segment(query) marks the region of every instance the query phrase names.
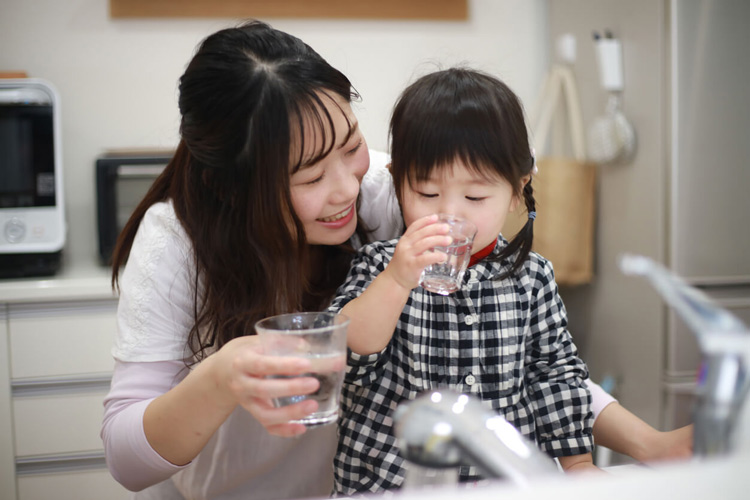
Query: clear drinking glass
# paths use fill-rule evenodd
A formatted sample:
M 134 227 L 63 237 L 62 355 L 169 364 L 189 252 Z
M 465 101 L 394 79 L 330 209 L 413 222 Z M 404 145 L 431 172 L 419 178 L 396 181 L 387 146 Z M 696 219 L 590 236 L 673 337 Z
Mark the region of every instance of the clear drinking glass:
M 346 335 L 349 319 L 344 315 L 326 312 L 305 312 L 279 315 L 263 319 L 256 323 L 255 328 L 261 340 L 265 354 L 274 356 L 301 357 L 309 359 L 312 364 L 311 372 L 300 375 L 317 378 L 320 384 L 319 389 L 313 394 L 276 398 L 272 401 L 276 407 L 286 406 L 306 399 L 313 399 L 318 402 L 318 410 L 302 419 L 293 421 L 311 427 L 328 424 L 337 421 L 342 386 L 346 364 Z M 276 378 L 293 378 L 290 376 L 272 376 Z
M 444 214 L 439 214 L 438 223 L 448 224 L 450 228 L 448 235 L 452 237 L 452 243 L 445 247 L 434 247 L 432 251 L 439 251 L 446 254 L 448 259 L 444 262 L 427 266 L 422 272 L 419 283 L 423 288 L 429 291 L 443 295 L 447 295 L 459 289 L 470 258 L 474 238 L 477 232 L 476 226 L 469 221 L 452 215 Z

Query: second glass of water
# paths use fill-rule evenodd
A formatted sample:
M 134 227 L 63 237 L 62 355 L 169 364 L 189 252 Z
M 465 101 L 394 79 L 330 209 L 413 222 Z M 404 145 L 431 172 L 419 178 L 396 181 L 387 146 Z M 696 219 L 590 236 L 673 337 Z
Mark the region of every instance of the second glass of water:
M 317 378 L 320 384 L 319 389 L 313 394 L 276 398 L 273 402 L 276 407 L 286 406 L 307 399 L 315 399 L 318 403 L 318 410 L 295 422 L 311 427 L 328 424 L 337 420 L 342 386 L 346 364 L 346 332 L 349 320 L 345 315 L 325 312 L 307 312 L 286 314 L 266 318 L 256 323 L 255 328 L 261 339 L 264 351 L 267 355 L 291 357 L 303 357 L 309 359 L 312 365 L 311 372 L 300 375 Z M 276 376 L 281 379 L 290 377 Z

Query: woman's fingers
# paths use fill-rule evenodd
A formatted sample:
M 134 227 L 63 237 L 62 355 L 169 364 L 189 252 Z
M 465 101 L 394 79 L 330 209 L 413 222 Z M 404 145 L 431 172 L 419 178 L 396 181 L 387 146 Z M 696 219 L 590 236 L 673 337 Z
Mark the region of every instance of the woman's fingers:
M 304 425 L 289 422 L 293 420 L 298 420 L 314 412 L 318 409 L 318 405 L 316 401 L 308 399 L 286 406 L 275 408 L 269 399 L 253 398 L 247 404 L 243 405 L 254 417 L 272 433 L 278 435 L 287 435 L 286 433 L 291 432 L 293 436 L 299 434 L 299 425 L 304 429 Z

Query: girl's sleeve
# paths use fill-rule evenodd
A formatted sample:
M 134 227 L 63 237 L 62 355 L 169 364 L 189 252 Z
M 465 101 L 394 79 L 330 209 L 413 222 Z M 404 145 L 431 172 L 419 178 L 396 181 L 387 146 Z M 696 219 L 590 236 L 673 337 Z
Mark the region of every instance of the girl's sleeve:
M 591 396 L 584 380 L 588 378 L 587 367 L 578 356 L 577 349 L 567 328 L 566 312 L 558 291 L 551 265 L 547 261 L 532 259 L 530 263 L 531 292 L 530 303 L 529 332 L 526 342 L 526 380 L 536 413 L 537 439 L 541 447 L 551 455 L 556 457 L 585 454 L 593 450 Z
M 352 300 L 359 297 L 380 272 L 384 270 L 387 264 L 389 254 L 386 248 L 393 248 L 387 243 L 377 242 L 365 246 L 360 250 L 352 262 L 349 272 L 345 281 L 339 288 L 333 301 L 328 310 L 332 312 L 339 312 Z M 387 359 L 387 354 L 390 348 L 390 343 L 380 352 L 362 356 L 348 349 L 347 370 L 345 378 L 346 383 L 365 386 L 369 385 L 379 378 Z
M 164 480 L 185 467 L 172 464 L 160 456 L 149 444 L 143 428 L 143 416 L 146 408 L 153 399 L 166 392 L 178 382 L 186 373 L 187 369 L 182 361 L 139 362 L 128 362 L 116 361 L 110 391 L 104 401 L 104 414 L 101 432 L 107 466 L 113 477 L 128 490 L 139 491 Z

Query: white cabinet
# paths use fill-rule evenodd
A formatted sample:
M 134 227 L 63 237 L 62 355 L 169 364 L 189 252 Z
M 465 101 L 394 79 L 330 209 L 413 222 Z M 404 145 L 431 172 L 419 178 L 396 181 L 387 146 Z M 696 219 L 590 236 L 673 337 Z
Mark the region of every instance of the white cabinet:
M 15 282 L 0 282 L 0 445 L 0 499 L 28 500 L 44 498 L 71 499 L 126 499 L 129 493 L 111 477 L 106 467 L 99 433 L 103 411 L 103 400 L 109 388 L 113 364 L 110 351 L 116 328 L 116 298 L 109 289 L 106 273 L 87 278 L 64 277 L 43 281 L 23 280 Z

